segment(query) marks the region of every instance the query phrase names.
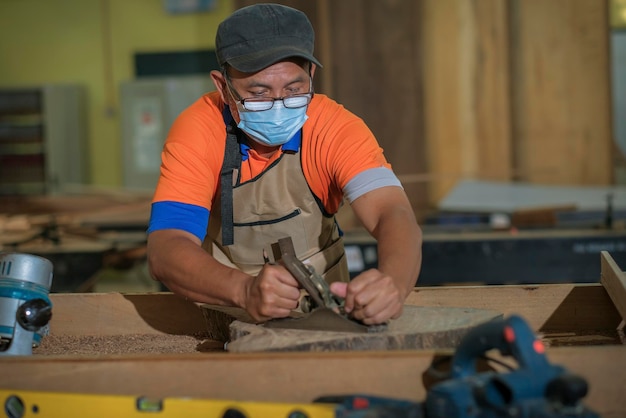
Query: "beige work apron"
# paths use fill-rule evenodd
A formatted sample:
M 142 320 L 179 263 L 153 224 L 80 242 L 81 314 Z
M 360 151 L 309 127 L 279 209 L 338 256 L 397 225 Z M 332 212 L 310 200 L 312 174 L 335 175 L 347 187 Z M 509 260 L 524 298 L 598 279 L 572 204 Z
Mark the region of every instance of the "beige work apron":
M 258 176 L 244 183 L 239 183 L 237 172 L 233 177 L 233 229 L 234 245 L 222 246 L 222 225 L 220 192 L 213 203 L 206 238 L 202 246 L 222 263 L 253 275 L 257 275 L 264 263 L 264 251 L 274 261 L 271 245 L 280 239 L 288 236 L 292 238 L 297 257 L 304 262 L 311 265 L 330 283 L 336 281 L 350 281 L 343 244 L 334 216 L 328 216 L 323 213 L 308 185 L 301 166 L 299 150 L 298 152 L 286 152 L 266 170 Z

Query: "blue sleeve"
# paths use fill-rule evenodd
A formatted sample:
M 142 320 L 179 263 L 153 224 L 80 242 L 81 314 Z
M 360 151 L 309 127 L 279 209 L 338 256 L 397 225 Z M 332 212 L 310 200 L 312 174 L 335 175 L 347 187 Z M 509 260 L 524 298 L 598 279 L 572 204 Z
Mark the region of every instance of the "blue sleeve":
M 165 229 L 177 229 L 186 231 L 194 235 L 203 241 L 206 235 L 209 217 L 209 212 L 206 208 L 194 205 L 170 201 L 154 202 L 151 207 L 151 214 L 147 233 Z

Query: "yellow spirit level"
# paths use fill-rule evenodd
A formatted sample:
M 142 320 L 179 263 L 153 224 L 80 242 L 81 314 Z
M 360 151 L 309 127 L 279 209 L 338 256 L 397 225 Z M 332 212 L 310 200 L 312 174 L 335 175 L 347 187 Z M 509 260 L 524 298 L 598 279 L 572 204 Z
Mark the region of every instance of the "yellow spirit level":
M 0 389 L 0 400 L 2 404 L 2 416 L 7 418 L 80 417 L 100 418 L 123 417 L 158 418 L 162 417 L 242 418 L 270 417 L 275 418 L 334 418 L 336 405 L 317 403 L 310 404 L 213 400 L 181 397 L 159 399 L 121 395 L 82 394 Z

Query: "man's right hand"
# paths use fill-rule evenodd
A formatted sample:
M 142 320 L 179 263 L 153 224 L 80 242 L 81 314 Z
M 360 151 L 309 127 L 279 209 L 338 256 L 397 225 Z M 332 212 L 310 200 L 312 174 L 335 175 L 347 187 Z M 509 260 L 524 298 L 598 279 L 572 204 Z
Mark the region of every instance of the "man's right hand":
M 296 280 L 286 268 L 277 264 L 265 264 L 261 271 L 248 285 L 246 291 L 246 300 L 245 309 L 252 318 L 258 322 L 263 322 L 269 319 L 287 317 L 291 311 L 297 308 L 300 296 L 299 284 Z
M 272 318 L 286 317 L 297 307 L 300 296 L 297 280 L 282 266 L 267 263 L 255 278 L 241 271 L 227 266 L 214 259 L 209 253 L 202 249 L 200 240 L 190 233 L 179 230 L 159 230 L 148 235 L 148 259 L 151 273 L 155 279 L 161 281 L 173 292 L 197 302 L 227 306 L 235 306 L 245 309 L 255 321 L 262 322 Z

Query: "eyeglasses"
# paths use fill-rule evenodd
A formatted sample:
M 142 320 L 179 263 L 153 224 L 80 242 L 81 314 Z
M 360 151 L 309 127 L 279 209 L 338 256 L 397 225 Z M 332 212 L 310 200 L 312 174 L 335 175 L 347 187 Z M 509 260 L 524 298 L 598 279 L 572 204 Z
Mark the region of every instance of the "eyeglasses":
M 271 109 L 276 101 L 281 101 L 285 108 L 298 108 L 306 106 L 311 102 L 313 96 L 312 79 L 310 79 L 310 92 L 306 93 L 295 94 L 288 96 L 275 98 L 267 97 L 242 98 L 237 92 L 232 85 L 229 77 L 225 71 L 224 76 L 227 82 L 229 90 L 234 100 L 246 110 L 255 112 L 264 111 Z

